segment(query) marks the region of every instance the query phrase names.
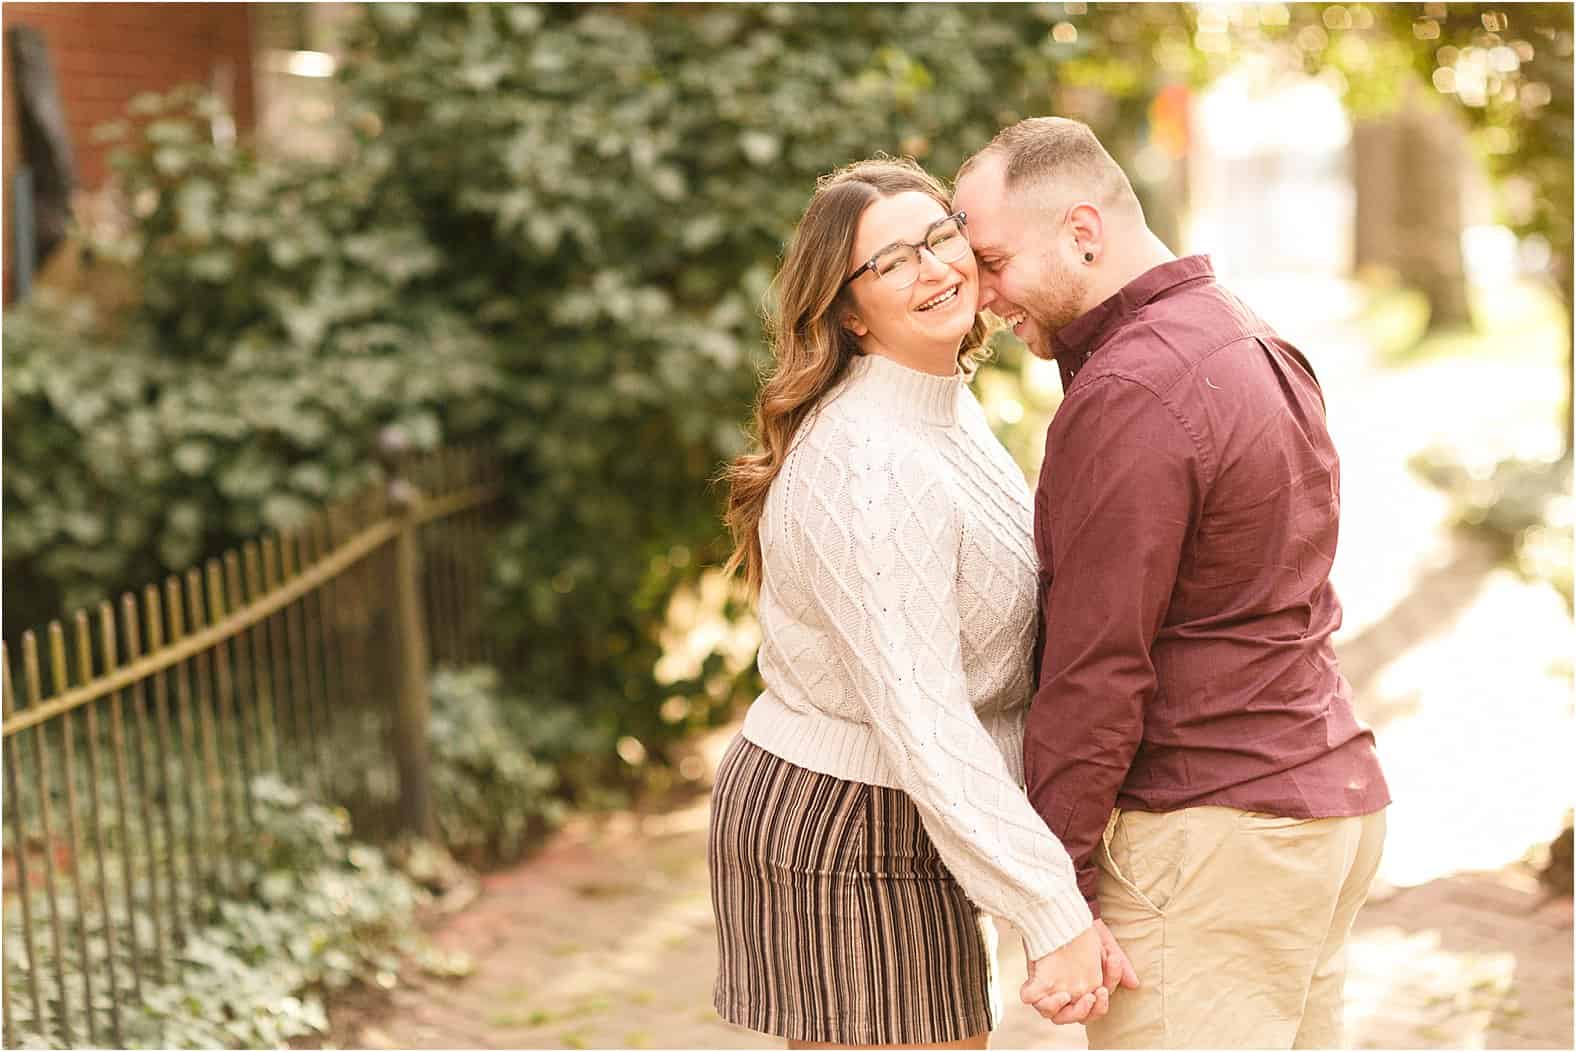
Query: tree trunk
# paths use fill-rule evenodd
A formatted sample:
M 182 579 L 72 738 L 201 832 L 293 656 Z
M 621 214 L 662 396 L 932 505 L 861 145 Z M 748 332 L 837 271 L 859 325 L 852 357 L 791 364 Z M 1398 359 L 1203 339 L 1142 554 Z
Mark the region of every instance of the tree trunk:
M 1573 454 L 1573 442 L 1576 438 L 1576 346 L 1572 343 L 1573 299 L 1573 280 L 1571 260 L 1567 257 L 1556 261 L 1559 288 L 1563 307 L 1564 335 L 1566 346 L 1563 360 L 1564 364 L 1566 397 L 1562 412 L 1561 425 L 1563 434 L 1562 459 L 1569 461 Z
M 1352 133 L 1352 174 L 1355 196 L 1353 268 L 1380 267 L 1394 271 L 1401 282 L 1424 293 L 1430 310 L 1428 329 L 1433 332 L 1472 324 L 1462 246 L 1463 196 L 1462 166 L 1470 162 L 1465 132 L 1453 115 L 1427 102 L 1414 84 L 1396 113 L 1357 122 Z
M 1429 332 L 1472 325 L 1462 245 L 1463 193 L 1462 167 L 1470 161 L 1465 134 L 1458 121 L 1441 106 L 1423 103 L 1416 90 L 1409 92 L 1399 115 L 1399 155 L 1395 169 L 1398 177 L 1395 204 L 1397 232 L 1396 265 L 1404 282 L 1423 291 L 1430 307 Z
M 1381 118 L 1359 121 L 1353 126 L 1351 145 L 1352 171 L 1355 202 L 1352 266 L 1354 270 L 1374 267 L 1395 268 L 1399 234 L 1396 230 L 1399 150 L 1399 122 L 1392 114 Z

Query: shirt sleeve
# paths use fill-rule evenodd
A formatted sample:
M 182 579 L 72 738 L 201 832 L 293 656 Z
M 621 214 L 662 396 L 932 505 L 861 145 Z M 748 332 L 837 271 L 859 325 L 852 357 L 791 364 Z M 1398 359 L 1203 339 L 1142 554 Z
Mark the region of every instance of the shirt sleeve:
M 1036 500 L 1043 611 L 1039 683 L 1025 727 L 1025 773 L 1029 800 L 1074 859 L 1081 891 L 1097 917 L 1095 853 L 1142 737 L 1146 708 L 1155 694 L 1157 680 L 1151 649 L 1170 605 L 1182 549 L 1201 499 L 1199 447 L 1182 423 L 1149 389 L 1119 377 L 1102 377 L 1068 397 L 1053 420 Z
M 823 536 L 800 538 L 808 547 L 807 580 L 831 641 L 834 661 L 856 693 L 900 787 L 915 803 L 924 827 L 953 876 L 979 908 L 1010 920 L 1022 932 L 1028 953 L 1037 959 L 1073 939 L 1093 923 L 1066 851 L 1033 810 L 995 742 L 979 721 L 966 693 L 956 583 L 961 536 L 957 512 L 945 475 L 933 452 L 906 446 L 893 436 L 868 435 L 857 438 L 848 463 L 847 505 L 830 518 L 842 525 Z

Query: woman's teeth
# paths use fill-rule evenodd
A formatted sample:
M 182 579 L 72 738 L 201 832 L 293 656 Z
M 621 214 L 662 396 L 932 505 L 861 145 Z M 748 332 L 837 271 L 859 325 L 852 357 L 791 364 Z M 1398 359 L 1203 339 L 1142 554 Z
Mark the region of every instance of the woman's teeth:
M 928 311 L 945 304 L 956 298 L 959 290 L 959 286 L 954 286 L 953 288 L 942 294 L 928 301 L 916 308 L 919 311 Z

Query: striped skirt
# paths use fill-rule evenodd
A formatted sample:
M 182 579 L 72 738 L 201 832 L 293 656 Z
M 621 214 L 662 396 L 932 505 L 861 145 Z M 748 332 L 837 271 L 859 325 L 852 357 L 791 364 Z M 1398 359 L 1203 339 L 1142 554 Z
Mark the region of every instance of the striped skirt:
M 1002 1012 L 995 981 L 995 930 L 946 869 L 909 797 L 899 790 L 848 781 L 795 766 L 737 736 L 719 767 L 712 799 L 708 862 L 720 956 L 713 1004 L 728 1022 L 788 1039 L 849 1044 L 930 1044 L 961 1039 L 993 1029 Z

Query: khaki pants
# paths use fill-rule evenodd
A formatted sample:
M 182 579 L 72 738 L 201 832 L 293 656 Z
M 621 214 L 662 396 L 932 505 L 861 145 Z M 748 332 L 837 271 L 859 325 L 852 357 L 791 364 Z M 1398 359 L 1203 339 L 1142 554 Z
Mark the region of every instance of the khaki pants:
M 1385 833 L 1384 812 L 1359 817 L 1298 820 L 1217 807 L 1199 807 L 1161 814 L 1127 811 L 1114 813 L 1096 855 L 1101 870 L 1098 891 L 1102 916 L 1138 971 L 1142 987 L 1115 992 L 1108 1016 L 1087 1025 L 1090 1048 L 1342 1048 L 1342 994 L 1346 940 L 1378 867 Z

